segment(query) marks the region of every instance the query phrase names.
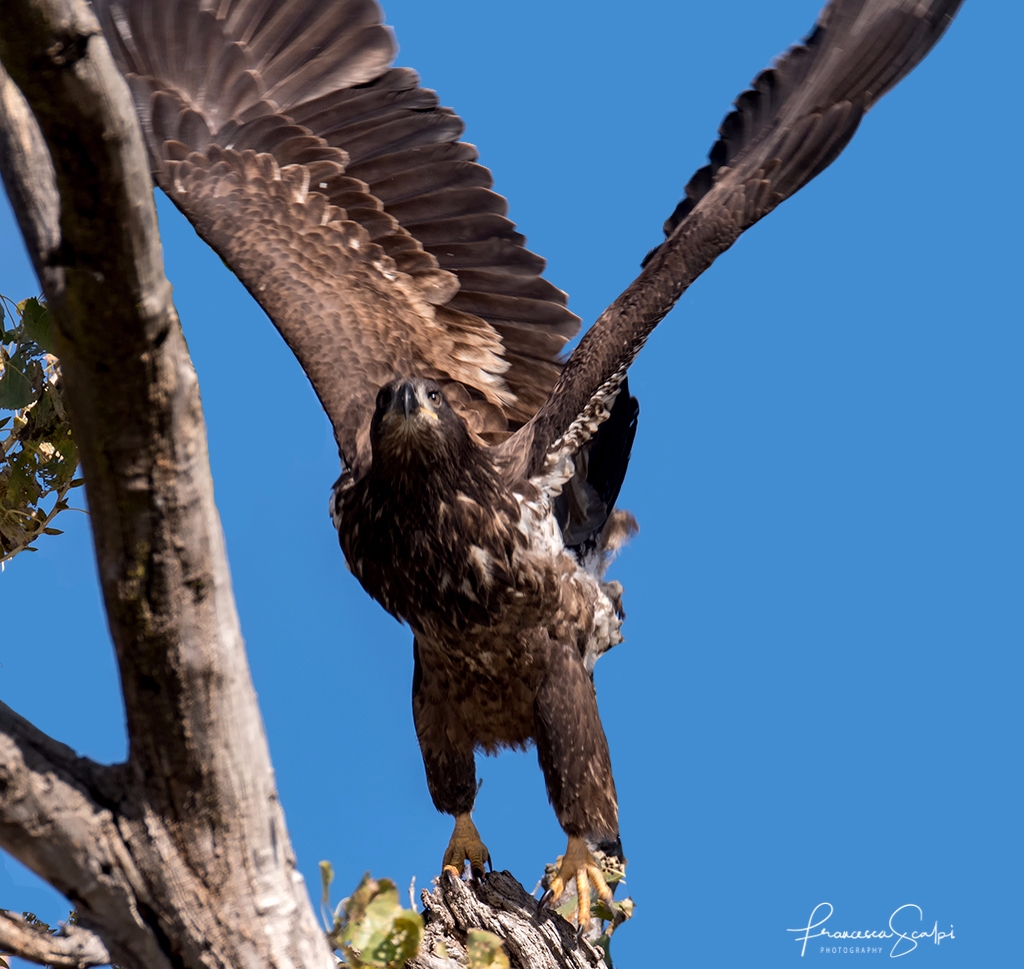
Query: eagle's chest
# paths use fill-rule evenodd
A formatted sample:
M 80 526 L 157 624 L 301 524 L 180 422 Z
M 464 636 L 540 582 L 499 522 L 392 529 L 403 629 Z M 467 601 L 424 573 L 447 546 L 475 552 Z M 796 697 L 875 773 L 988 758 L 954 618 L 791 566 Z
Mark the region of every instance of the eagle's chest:
M 439 476 L 404 481 L 382 475 L 354 483 L 342 497 L 338 523 L 340 540 L 349 568 L 368 592 L 390 612 L 417 629 L 444 627 L 461 631 L 477 625 L 491 625 L 520 600 L 531 580 L 529 569 L 523 570 L 522 554 L 529 544 L 529 536 L 523 529 L 517 498 L 496 480 L 464 477 L 448 482 Z

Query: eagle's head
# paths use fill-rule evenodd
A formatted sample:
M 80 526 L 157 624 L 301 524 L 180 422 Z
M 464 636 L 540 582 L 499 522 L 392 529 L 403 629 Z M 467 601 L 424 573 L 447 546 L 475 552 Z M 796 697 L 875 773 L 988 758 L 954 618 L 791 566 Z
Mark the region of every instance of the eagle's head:
M 374 461 L 405 466 L 412 464 L 431 465 L 458 460 L 470 442 L 465 424 L 448 403 L 439 385 L 431 379 L 401 377 L 383 386 L 378 393 L 370 430 Z

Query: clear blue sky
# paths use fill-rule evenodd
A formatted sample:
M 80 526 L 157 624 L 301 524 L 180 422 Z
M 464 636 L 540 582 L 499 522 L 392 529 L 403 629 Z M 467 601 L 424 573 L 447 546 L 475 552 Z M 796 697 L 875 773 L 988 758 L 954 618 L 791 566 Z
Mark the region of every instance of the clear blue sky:
M 748 233 L 684 297 L 630 371 L 641 425 L 621 503 L 636 513 L 642 530 L 612 570 L 626 588 L 627 640 L 599 663 L 595 678 L 616 772 L 635 918 L 615 940 L 620 967 L 665 964 L 665 933 L 680 965 L 777 967 L 824 960 L 813 941 L 802 963 L 793 932 L 821 901 L 836 907 L 829 929 L 882 929 L 899 905 L 921 905 L 924 928 L 954 926 L 956 937 L 910 954 L 916 965 L 994 968 L 1019 960 L 1021 836 L 1022 453 L 1019 137 L 1020 7 L 971 0 L 933 54 L 868 116 L 851 146 L 825 174 Z M 308 880 L 322 857 L 334 862 L 341 895 L 367 870 L 423 887 L 438 870 L 451 822 L 434 811 L 427 792 L 410 714 L 411 636 L 364 594 L 346 571 L 326 511 L 337 462 L 327 422 L 298 367 L 260 310 L 164 199 L 159 200 L 168 272 L 203 389 L 215 480 L 243 625 L 292 837 Z M 587 324 L 632 278 L 733 99 L 762 67 L 812 26 L 818 0 L 725 3 L 401 2 L 386 6 L 401 47 L 398 63 L 414 67 L 462 115 L 514 217 Z M 65 514 L 67 534 L 16 560 L 0 579 L 0 697 L 54 736 L 102 762 L 125 756 L 123 714 L 84 515 Z M 532 753 L 481 760 L 477 822 L 496 862 L 531 888 L 564 845 Z M 66 904 L 8 858 L 0 871 L 0 906 L 63 918 Z M 18 299 L 37 290 L 7 211 L 0 214 L 0 291 Z

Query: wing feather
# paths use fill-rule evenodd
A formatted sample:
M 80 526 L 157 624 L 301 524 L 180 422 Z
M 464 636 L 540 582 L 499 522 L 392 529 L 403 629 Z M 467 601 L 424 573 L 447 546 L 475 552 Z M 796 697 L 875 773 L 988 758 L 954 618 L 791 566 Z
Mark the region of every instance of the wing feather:
M 260 301 L 298 357 L 332 420 L 344 458 L 350 465 L 366 461 L 360 445 L 376 387 L 399 371 L 462 384 L 458 407 L 480 438 L 495 442 L 530 418 L 555 383 L 559 354 L 579 325 L 563 293 L 539 278 L 545 261 L 529 252 L 472 146 L 459 142 L 464 123 L 407 69 L 392 69 L 394 42 L 374 0 L 97 0 L 96 7 L 115 56 L 129 80 L 150 150 L 155 178 Z M 260 208 L 252 195 L 258 184 L 273 186 L 267 205 L 276 206 L 297 165 L 306 189 L 294 193 L 311 227 L 329 207 L 332 222 L 361 228 L 360 245 L 380 247 L 369 262 L 333 248 L 326 265 L 311 249 L 329 236 L 294 224 L 271 245 L 265 222 L 282 214 L 275 208 Z M 347 347 L 331 368 L 315 365 L 329 344 Z M 229 232 L 224 198 L 237 206 L 235 231 Z M 338 313 L 336 307 L 356 299 L 358 314 Z M 305 313 L 289 312 L 298 286 Z M 358 334 L 327 333 L 329 327 L 359 327 Z M 285 243 L 302 246 L 300 260 L 284 251 Z M 258 277 L 245 277 L 241 264 L 260 267 Z M 331 275 L 322 279 L 303 278 L 328 266 Z M 461 293 L 459 273 L 470 273 Z
M 210 146 L 205 153 L 190 153 L 182 160 L 167 163 L 167 191 L 215 250 L 227 254 L 238 277 L 263 306 L 289 342 L 335 423 L 342 453 L 354 468 L 369 459 L 363 415 L 371 411 L 377 387 L 413 367 L 447 384 L 492 370 L 491 403 L 500 402 L 500 372 L 509 365 L 498 357 L 499 343 L 481 340 L 478 328 L 468 318 L 445 316 L 425 300 L 414 279 L 400 272 L 382 248 L 372 242 L 366 229 L 319 193 L 309 191 L 308 170 L 297 165 L 280 168 L 272 155 Z M 347 382 L 331 378 L 341 361 L 353 372 Z M 385 302 L 389 316 L 381 320 L 379 309 Z M 380 353 L 365 354 L 367 341 Z M 346 280 L 340 300 L 337 279 Z
M 804 42 L 786 53 L 735 100 L 735 108 L 722 123 L 707 166 L 699 169 L 687 184 L 684 197 L 665 224 L 666 241 L 647 255 L 641 274 L 599 318 L 570 357 L 554 389 L 535 417 L 501 446 L 499 455 L 509 478 L 538 477 L 557 490 L 565 459 L 586 443 L 609 412 L 627 369 L 656 325 L 667 314 L 685 289 L 750 227 L 828 166 L 849 142 L 866 111 L 923 58 L 943 34 L 963 0 L 831 0 Z

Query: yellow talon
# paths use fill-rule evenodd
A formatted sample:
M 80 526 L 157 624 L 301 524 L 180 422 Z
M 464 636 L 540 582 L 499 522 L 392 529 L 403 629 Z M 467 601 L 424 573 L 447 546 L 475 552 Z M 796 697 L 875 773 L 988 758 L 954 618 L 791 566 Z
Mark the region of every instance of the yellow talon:
M 591 885 L 595 889 L 601 900 L 611 908 L 613 900 L 613 894 L 604 877 L 602 872 L 582 838 L 570 835 L 565 854 L 560 858 L 557 870 L 551 881 L 542 901 L 554 908 L 565 890 L 567 884 L 575 880 L 577 892 L 577 925 L 582 928 L 589 924 L 591 916 Z
M 490 862 L 489 851 L 483 843 L 470 815 L 466 813 L 457 816 L 454 830 L 443 858 L 443 872 L 449 872 L 456 878 L 461 877 L 465 862 L 469 861 L 472 875 L 482 877 L 484 874 L 484 865 Z

